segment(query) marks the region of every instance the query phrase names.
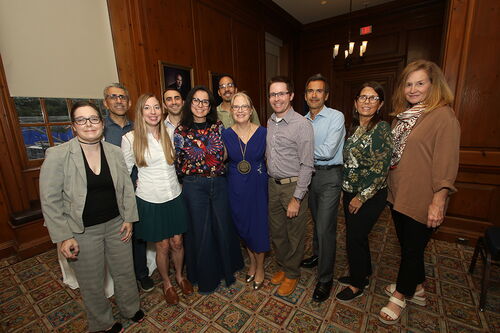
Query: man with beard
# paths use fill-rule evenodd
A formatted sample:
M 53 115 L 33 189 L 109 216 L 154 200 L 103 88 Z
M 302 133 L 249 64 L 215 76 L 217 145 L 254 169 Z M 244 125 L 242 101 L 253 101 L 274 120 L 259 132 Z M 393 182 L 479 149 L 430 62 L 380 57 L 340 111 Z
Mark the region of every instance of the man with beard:
M 122 136 L 132 130 L 134 125 L 127 117 L 127 113 L 131 106 L 128 90 L 120 83 L 114 83 L 104 88 L 104 106 L 108 109 L 109 114 L 104 121 L 104 137 L 105 141 L 120 147 L 122 140 Z M 154 282 L 149 276 L 149 271 L 147 266 L 146 251 L 146 242 L 137 238 L 132 234 L 134 269 L 139 286 L 142 290 L 148 292 L 154 290 Z M 137 169 L 134 168 L 131 176 L 135 186 L 137 177 Z
M 325 106 L 325 102 L 329 95 L 329 86 L 325 77 L 320 74 L 312 75 L 307 81 L 305 88 L 305 99 L 309 107 L 309 113 L 305 116 L 312 124 L 314 131 L 314 164 L 315 172 L 312 178 L 309 194 L 309 205 L 314 223 L 313 248 L 313 256 L 302 261 L 301 266 L 308 268 L 318 265 L 317 274 L 318 280 L 312 297 L 315 302 L 323 302 L 329 297 L 333 282 L 333 274 L 336 251 L 337 212 L 340 196 L 342 179 L 343 149 L 345 133 L 343 113 Z
M 234 94 L 238 92 L 237 87 L 231 75 L 225 74 L 219 79 L 218 90 L 218 95 L 222 98 L 222 102 L 217 108 L 218 119 L 221 120 L 225 128 L 231 127 L 234 123 L 231 112 L 230 113 L 231 100 Z M 260 122 L 257 113 L 255 109 L 252 110 L 251 120 L 255 125 L 260 125 Z
M 181 112 L 184 101 L 180 93 L 177 89 L 173 88 L 167 88 L 163 95 L 163 104 L 165 112 L 166 112 L 165 125 L 173 130 L 176 128 L 180 121 L 181 116 Z

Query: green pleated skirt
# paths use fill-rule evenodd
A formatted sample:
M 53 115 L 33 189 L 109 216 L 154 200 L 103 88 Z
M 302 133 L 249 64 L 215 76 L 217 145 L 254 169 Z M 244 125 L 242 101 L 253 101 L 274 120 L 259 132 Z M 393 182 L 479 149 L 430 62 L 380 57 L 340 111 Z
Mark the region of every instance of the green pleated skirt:
M 152 203 L 145 201 L 136 196 L 137 205 L 139 216 L 139 222 L 134 223 L 134 231 L 136 238 L 151 242 L 157 242 L 186 232 L 187 228 L 187 212 L 182 193 L 178 197 L 164 203 Z

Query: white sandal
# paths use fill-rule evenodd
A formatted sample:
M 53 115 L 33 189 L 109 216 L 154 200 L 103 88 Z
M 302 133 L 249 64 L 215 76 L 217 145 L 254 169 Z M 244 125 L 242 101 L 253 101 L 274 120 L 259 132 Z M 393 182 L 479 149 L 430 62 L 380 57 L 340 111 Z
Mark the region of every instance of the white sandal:
M 406 302 L 405 300 L 401 300 L 394 296 L 389 297 L 389 302 L 391 302 L 395 304 L 401 308 L 400 314 L 398 315 L 392 310 L 387 307 L 383 307 L 380 312 L 385 314 L 390 318 L 392 318 L 390 320 L 386 319 L 379 314 L 379 320 L 384 323 L 388 325 L 392 325 L 398 322 L 406 306 Z
M 423 288 L 415 292 L 412 298 L 407 299 L 407 301 L 421 306 L 426 306 L 425 290 Z M 394 292 L 396 289 L 396 284 L 388 284 L 384 289 L 385 293 L 389 296 L 392 296 Z

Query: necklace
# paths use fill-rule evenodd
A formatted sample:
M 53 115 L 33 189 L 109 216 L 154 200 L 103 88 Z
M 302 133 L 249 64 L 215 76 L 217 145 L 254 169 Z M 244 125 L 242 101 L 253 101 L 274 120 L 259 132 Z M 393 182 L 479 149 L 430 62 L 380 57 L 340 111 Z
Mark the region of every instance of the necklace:
M 78 139 L 78 142 L 82 144 L 90 145 L 94 145 L 99 143 L 100 141 L 101 140 L 94 142 L 90 143 L 81 141 L 82 140 Z
M 239 135 L 237 135 L 238 137 L 238 141 L 242 155 L 242 160 L 237 164 L 237 168 L 240 173 L 243 174 L 248 174 L 251 170 L 251 164 L 247 161 L 245 160 L 245 156 L 249 141 L 249 139 L 243 150 L 242 144 L 242 141 Z M 251 130 L 250 126 L 247 137 L 248 136 L 249 136 Z

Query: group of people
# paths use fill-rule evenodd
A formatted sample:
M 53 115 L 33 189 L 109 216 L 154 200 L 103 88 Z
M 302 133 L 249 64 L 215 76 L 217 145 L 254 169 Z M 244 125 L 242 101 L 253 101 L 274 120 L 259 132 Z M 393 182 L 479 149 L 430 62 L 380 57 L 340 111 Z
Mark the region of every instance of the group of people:
M 183 98 L 176 88 L 166 88 L 161 101 L 153 94 L 142 94 L 135 104 L 135 122 L 126 117 L 131 104 L 128 92 L 122 84 L 109 85 L 104 91 L 104 103 L 110 113 L 105 120 L 97 107 L 90 102 L 77 102 L 70 108 L 75 138 L 64 144 L 48 149 L 40 173 L 40 193 L 43 213 L 50 235 L 75 272 L 87 313 L 90 331 L 122 332 L 122 325 L 114 321 L 110 305 L 104 294 L 104 277 L 106 264 L 114 281 L 116 301 L 123 316 L 140 323 L 146 314 L 139 308 L 138 286 L 146 292 L 154 288 L 146 263 L 145 242 L 155 243 L 157 267 L 163 281 L 163 290 L 167 304 L 178 304 L 179 296 L 175 286 L 185 295 L 193 294 L 195 284 L 199 293 L 211 293 L 224 281 L 227 286 L 235 282 L 234 273 L 244 267 L 240 241 L 248 254 L 249 264 L 245 279 L 256 291 L 265 283 L 264 258 L 272 240 L 277 270 L 269 282 L 278 286 L 277 295 L 286 296 L 293 294 L 300 277 L 300 267 L 317 267 L 317 282 L 312 299 L 319 303 L 329 298 L 333 282 L 336 245 L 337 209 L 342 196 L 345 219 L 349 275 L 337 279 L 345 287 L 334 297 L 344 303 L 362 295 L 372 273 L 368 235 L 387 203 L 390 207 L 401 249 L 401 261 L 397 282 L 386 287 L 389 300 L 378 318 L 388 325 L 397 322 L 407 302 L 425 305 L 424 251 L 433 231 L 442 223 L 449 195 L 455 191 L 454 182 L 458 170 L 459 124 L 450 106 L 453 96 L 439 67 L 432 62 L 420 60 L 407 65 L 392 98 L 394 120 L 392 126 L 383 120 L 384 90 L 378 82 L 364 82 L 353 100 L 352 122 L 346 132 L 343 113 L 325 106 L 330 91 L 327 79 L 320 74 L 312 75 L 305 84 L 305 98 L 309 111 L 304 117 L 293 109 L 294 87 L 288 77 L 273 77 L 266 87 L 273 112 L 265 128 L 261 126 L 250 96 L 239 91 L 232 75 L 221 76 L 217 91 L 223 102 L 217 107 L 212 92 L 203 86 L 196 86 Z M 304 259 L 306 226 L 309 209 L 314 223 L 313 256 Z M 169 276 L 170 256 L 175 270 L 175 285 Z

